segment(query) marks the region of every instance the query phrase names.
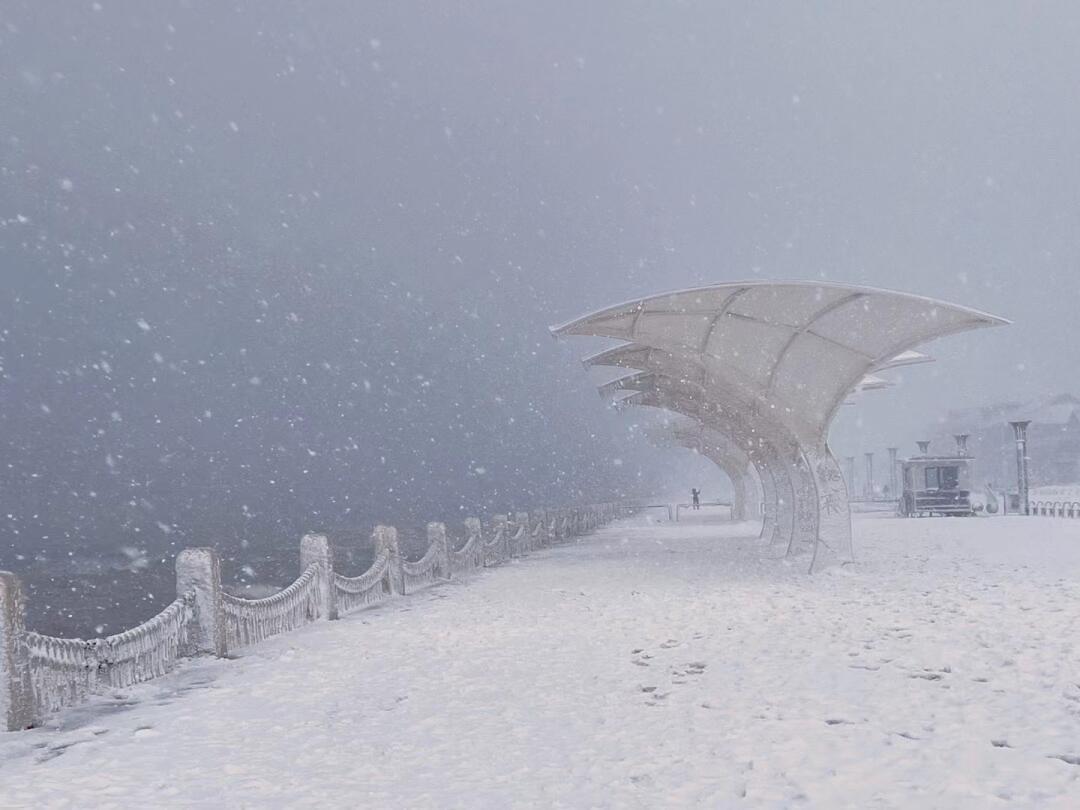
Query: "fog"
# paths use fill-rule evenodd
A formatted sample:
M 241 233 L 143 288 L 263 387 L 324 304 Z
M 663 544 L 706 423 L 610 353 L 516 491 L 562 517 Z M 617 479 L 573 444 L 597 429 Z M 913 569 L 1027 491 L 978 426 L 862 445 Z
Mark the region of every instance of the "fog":
M 943 340 L 929 349 L 938 362 L 891 375 L 900 384 L 844 410 L 832 434 L 838 456 L 910 443 L 951 408 L 1067 390 L 1080 369 L 1074 313 L 1080 288 L 1077 160 L 1080 11 L 1071 3 L 870 4 L 640 3 L 184 2 L 0 2 L 0 279 L 0 568 L 57 575 L 57 561 L 129 549 L 112 567 L 134 577 L 158 570 L 144 601 L 161 606 L 175 549 L 213 543 L 228 551 L 239 579 L 264 579 L 259 562 L 273 551 L 293 558 L 299 534 L 312 529 L 359 531 L 379 520 L 413 523 L 514 508 L 683 492 L 695 484 L 722 490 L 722 477 L 685 451 L 652 449 L 628 417 L 607 411 L 578 361 L 582 346 L 553 342 L 546 327 L 611 303 L 670 289 L 737 279 L 822 279 L 886 287 L 945 299 L 1014 319 L 1012 327 Z M 122 589 L 111 573 L 96 581 L 93 604 Z M 62 621 L 66 608 L 37 599 L 38 621 Z

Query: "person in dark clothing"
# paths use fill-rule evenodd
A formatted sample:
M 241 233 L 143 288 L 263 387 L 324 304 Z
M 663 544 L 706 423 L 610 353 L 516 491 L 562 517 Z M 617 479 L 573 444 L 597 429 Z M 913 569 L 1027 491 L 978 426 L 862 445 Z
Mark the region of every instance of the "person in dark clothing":
M 696 488 L 692 488 L 691 492 L 692 498 L 692 508 L 697 511 L 700 507 L 700 491 Z

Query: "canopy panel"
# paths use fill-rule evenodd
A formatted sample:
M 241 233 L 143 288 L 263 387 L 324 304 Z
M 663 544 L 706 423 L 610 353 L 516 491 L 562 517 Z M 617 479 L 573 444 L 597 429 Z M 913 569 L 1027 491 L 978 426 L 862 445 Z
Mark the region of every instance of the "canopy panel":
M 836 409 L 852 389 L 873 370 L 922 361 L 926 357 L 910 349 L 926 341 L 965 330 L 1008 323 L 992 315 L 914 295 L 845 285 L 810 282 L 758 282 L 722 284 L 659 295 L 614 306 L 552 329 L 556 335 L 592 335 L 622 339 L 632 344 L 592 356 L 585 362 L 596 366 L 601 358 L 631 369 L 649 347 L 669 354 L 670 376 L 685 375 L 689 369 L 704 369 L 704 390 L 735 389 L 776 413 L 803 442 L 823 442 Z

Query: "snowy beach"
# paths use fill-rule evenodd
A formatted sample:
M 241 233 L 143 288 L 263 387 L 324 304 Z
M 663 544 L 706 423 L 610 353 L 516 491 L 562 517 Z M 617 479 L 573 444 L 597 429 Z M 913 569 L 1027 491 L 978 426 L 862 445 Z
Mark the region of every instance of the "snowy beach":
M 989 807 L 1075 807 L 1080 805 L 1080 669 L 1075 643 L 1080 607 L 1080 522 L 1026 519 L 857 520 L 858 563 L 809 577 L 799 565 L 771 558 L 752 525 L 698 519 L 675 524 L 625 520 L 588 538 L 334 622 L 321 623 L 252 648 L 235 661 L 195 661 L 175 675 L 55 719 L 50 728 L 0 735 L 0 793 L 4 807 L 274 807 L 278 806 L 445 807 Z

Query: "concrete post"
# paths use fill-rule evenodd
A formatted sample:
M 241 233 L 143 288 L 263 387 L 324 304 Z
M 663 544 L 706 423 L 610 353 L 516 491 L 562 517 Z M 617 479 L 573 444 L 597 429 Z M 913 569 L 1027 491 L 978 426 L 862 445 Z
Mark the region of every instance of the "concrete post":
M 451 565 L 449 549 L 445 524 L 438 522 L 430 522 L 427 526 L 427 534 L 429 545 L 436 547 L 438 575 L 443 579 L 451 579 Z
M 898 476 L 898 461 L 897 459 L 899 448 L 895 447 L 888 448 L 890 469 L 889 467 L 889 475 L 890 497 L 900 499 Z
M 1027 431 L 1030 421 L 1013 421 L 1008 424 L 1013 428 L 1016 446 L 1019 502 L 1020 509 L 1024 515 L 1030 515 L 1029 487 L 1030 483 L 1027 450 Z
M 482 523 L 480 519 L 475 517 L 470 517 L 465 520 L 465 524 L 467 536 L 466 545 L 475 537 L 478 545 L 476 552 L 469 562 L 470 566 L 482 567 L 483 563 L 485 551 L 483 545 L 483 538 Z
M 517 556 L 523 556 L 527 550 L 528 546 L 529 516 L 529 512 L 517 512 L 515 515 L 515 525 L 524 527 L 524 531 L 521 542 L 516 548 Z M 518 532 L 515 528 L 515 534 Z
M 483 566 L 494 565 L 509 557 L 509 540 L 510 526 L 506 514 L 500 513 L 493 516 L 491 520 L 491 529 L 497 541 L 493 549 L 494 558 L 489 560 L 486 547 L 481 559 Z
M 856 482 L 856 458 L 852 456 L 845 457 L 846 477 L 847 488 L 851 499 L 855 499 L 857 495 Z
M 305 571 L 312 563 L 318 565 L 318 574 L 322 596 L 322 602 L 320 606 L 320 616 L 326 620 L 338 620 L 337 600 L 333 580 L 333 553 L 328 537 L 321 534 L 307 534 L 302 537 L 300 552 L 300 564 L 301 572 Z
M 24 637 L 25 629 L 25 611 L 20 582 L 14 574 L 0 570 L 0 731 L 19 731 L 31 726 L 34 718 L 34 705 L 29 666 Z
M 373 531 L 374 550 L 377 557 L 384 549 L 389 551 L 389 566 L 388 577 L 389 593 L 400 595 L 405 594 L 404 579 L 404 572 L 399 545 L 397 529 L 391 526 L 377 525 Z
M 873 500 L 875 495 L 874 490 L 873 452 L 864 452 L 865 462 L 865 496 L 867 500 Z
M 190 650 L 195 653 L 207 653 L 223 658 L 227 653 L 227 643 L 221 597 L 220 562 L 216 551 L 211 548 L 191 548 L 182 550 L 176 557 L 176 590 L 179 595 L 194 591 L 195 595 L 196 620 L 189 642 Z
M 550 510 L 544 509 L 536 511 L 537 518 L 538 530 L 536 541 L 538 547 L 543 547 L 549 545 L 548 528 L 550 517 Z

